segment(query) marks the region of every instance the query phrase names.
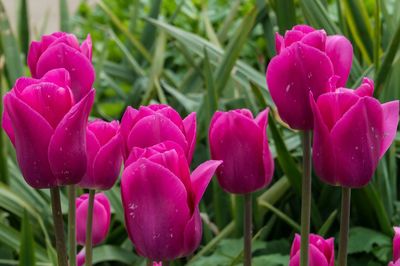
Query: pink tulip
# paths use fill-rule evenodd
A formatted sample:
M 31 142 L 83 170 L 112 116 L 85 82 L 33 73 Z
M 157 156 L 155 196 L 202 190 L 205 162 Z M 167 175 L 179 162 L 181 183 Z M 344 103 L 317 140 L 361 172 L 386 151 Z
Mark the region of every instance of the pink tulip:
M 276 36 L 276 43 L 277 55 L 270 62 L 266 73 L 267 83 L 271 96 L 277 107 L 280 117 L 294 129 L 308 130 L 313 128 L 313 119 L 308 96 L 310 90 L 312 92 L 315 100 L 322 94 L 331 90 L 332 87 L 339 86 L 344 86 L 349 75 L 352 61 L 352 45 L 345 37 L 337 35 L 331 36 L 327 36 L 323 30 L 317 30 L 305 25 L 297 25 L 291 30 L 286 32 L 284 37 L 278 34 Z
M 63 69 L 55 69 L 47 73 L 41 79 L 21 78 L 17 80 L 12 90 L 5 95 L 4 100 L 5 109 L 3 114 L 2 125 L 15 147 L 19 165 L 23 175 L 28 184 L 35 188 L 47 188 L 70 184 L 76 184 L 81 180 L 86 170 L 86 161 L 85 140 L 87 120 L 94 100 L 94 89 L 74 105 L 68 72 Z
M 191 112 L 183 121 L 179 114 L 174 109 L 167 105 L 161 104 L 154 104 L 147 106 L 142 106 L 137 110 L 131 107 L 127 108 L 121 122 L 121 134 L 123 135 L 125 142 L 125 158 L 127 158 L 132 147 L 139 147 L 143 148 L 151 146 L 167 140 L 175 142 L 181 146 L 185 153 L 188 161 L 190 164 L 193 154 L 196 141 L 196 114 Z
M 85 248 L 84 248 L 77 254 L 76 259 L 76 265 L 79 266 L 83 266 L 85 263 Z
M 88 124 L 86 134 L 87 148 L 86 146 L 88 161 L 87 166 L 87 170 L 85 175 L 79 184 L 80 187 L 91 189 L 106 190 L 111 188 L 117 180 L 120 170 L 122 162 L 122 138 L 119 133 L 119 125 L 118 121 L 107 122 L 100 120 L 94 120 Z
M 202 232 L 202 225 L 198 205 L 216 169 L 220 165 L 221 161 L 208 161 L 202 164 L 190 174 L 185 154 L 180 146 L 176 142 L 166 141 L 145 149 L 139 148 L 133 148 L 129 157 L 126 162 L 121 181 L 121 192 L 125 218 L 125 224 L 130 238 L 139 254 L 155 261 L 170 260 L 191 254 L 198 246 L 201 240 Z
M 373 82 L 366 78 L 360 87 L 355 91 L 343 88 L 320 96 L 316 103 L 311 95 L 310 98 L 314 116 L 314 126 L 313 159 L 315 170 L 318 176 L 325 182 L 332 185 L 340 185 L 346 187 L 356 188 L 364 186 L 370 181 L 379 161 L 391 144 L 396 134 L 399 117 L 399 101 L 394 101 L 383 104 L 371 97 L 373 93 Z
M 218 168 L 217 173 L 218 180 L 222 188 L 231 193 L 243 194 L 253 192 L 263 188 L 271 182 L 274 169 L 274 162 L 269 148 L 266 130 L 268 119 L 268 109 L 264 110 L 254 119 L 252 113 L 246 109 L 239 109 L 227 112 L 216 112 L 213 117 L 210 125 L 209 134 L 209 140 L 212 159 L 221 160 L 223 161 L 222 165 Z
M 109 230 L 110 224 L 111 215 L 110 204 L 108 198 L 102 193 L 97 193 L 94 198 L 93 213 L 92 236 L 92 245 L 94 246 L 99 244 L 104 241 L 107 236 Z M 89 198 L 89 194 L 84 194 L 76 199 L 76 235 L 77 243 L 81 245 L 85 245 L 86 237 L 86 231 L 88 208 Z
M 390 263 L 389 266 L 400 266 L 400 227 L 394 227 L 394 230 L 395 234 L 393 240 L 393 262 Z
M 394 262 L 392 261 L 393 262 L 389 262 L 388 266 L 400 266 L 400 259 Z
M 95 79 L 95 72 L 91 62 L 92 56 L 92 45 L 90 36 L 88 35 L 86 40 L 80 45 L 75 35 L 62 32 L 56 32 L 50 35 L 43 35 L 40 42 L 34 41 L 31 44 L 29 49 L 27 62 L 33 78 L 41 78 L 50 70 L 58 68 L 64 68 L 70 73 L 71 79 L 71 89 L 76 102 L 83 98 L 92 88 L 93 83 Z
M 335 259 L 334 256 L 334 238 L 325 239 L 318 235 L 314 234 L 309 234 L 309 266 L 334 266 Z M 300 266 L 300 247 L 301 239 L 300 235 L 296 234 L 291 248 L 289 266 Z

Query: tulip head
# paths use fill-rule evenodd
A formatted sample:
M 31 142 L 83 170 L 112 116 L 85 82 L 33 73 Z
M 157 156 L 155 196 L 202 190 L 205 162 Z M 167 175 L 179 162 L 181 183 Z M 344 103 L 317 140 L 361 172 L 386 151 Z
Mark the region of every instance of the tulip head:
M 400 266 L 400 227 L 394 227 L 394 230 L 395 234 L 393 240 L 393 261 L 396 262 L 395 266 L 396 264 L 397 266 L 397 262 Z
M 111 215 L 110 203 L 107 197 L 102 193 L 97 193 L 94 198 L 93 213 L 92 236 L 92 245 L 95 246 L 99 244 L 104 241 L 107 236 L 109 229 L 110 225 Z M 76 239 L 78 244 L 84 246 L 86 239 L 86 230 L 88 209 L 89 199 L 89 194 L 84 194 L 76 199 Z
M 184 151 L 188 161 L 190 163 L 193 156 L 196 140 L 196 114 L 194 113 L 189 114 L 185 119 L 182 119 L 178 113 L 170 106 L 162 104 L 153 104 L 148 106 L 141 106 L 138 110 L 131 107 L 127 108 L 123 116 L 121 123 L 121 133 L 124 139 L 124 154 L 125 160 L 129 155 L 130 151 L 135 147 L 146 148 L 164 141 L 173 141 L 180 145 Z
M 313 162 L 316 173 L 323 181 L 329 184 L 353 188 L 364 187 L 371 179 L 380 159 L 392 143 L 396 133 L 399 117 L 399 101 L 394 101 L 383 104 L 371 97 L 373 92 L 373 82 L 365 78 L 362 84 L 356 91 L 340 88 L 333 92 L 327 93 L 319 97 L 316 103 L 311 95 L 310 97 L 314 118 Z
M 33 41 L 30 46 L 27 58 L 27 63 L 33 78 L 42 78 L 49 70 L 60 68 L 65 68 L 69 73 L 71 77 L 71 88 L 75 101 L 78 101 L 84 97 L 92 88 L 93 83 L 95 79 L 95 72 L 91 62 L 92 56 L 92 45 L 90 35 L 88 35 L 86 40 L 80 45 L 75 35 L 62 32 L 56 32 L 50 35 L 43 35 L 40 41 Z
M 93 89 L 78 102 L 74 101 L 72 92 L 69 86 L 70 81 L 68 72 L 64 69 L 56 69 L 50 71 L 40 79 L 26 78 L 19 78 L 12 90 L 4 96 L 4 111 L 2 121 L 2 126 L 12 142 L 16 150 L 17 159 L 22 173 L 28 184 L 35 188 L 45 188 L 78 183 L 86 172 L 86 127 L 88 118 L 94 98 L 94 93 Z
M 311 91 L 316 100 L 321 94 L 329 91 L 336 86 L 344 86 L 350 72 L 353 52 L 351 43 L 345 37 L 337 35 L 331 36 L 327 36 L 323 30 L 317 30 L 305 25 L 296 25 L 293 29 L 286 32 L 285 36 L 276 35 L 276 44 L 277 54 L 269 63 L 266 74 L 267 83 L 271 96 L 277 107 L 280 117 L 294 129 L 309 130 L 313 128 L 313 118 L 309 102 L 309 92 Z
M 180 145 L 173 142 L 163 142 L 151 147 L 143 149 L 137 147 L 133 148 L 126 162 L 121 181 L 121 192 L 125 218 L 125 224 L 130 238 L 139 254 L 155 261 L 170 260 L 191 254 L 200 244 L 202 233 L 202 224 L 198 206 L 202 196 L 216 169 L 219 165 L 220 161 L 208 161 L 202 164 L 190 174 L 185 154 Z
M 87 152 L 87 170 L 85 175 L 79 184 L 80 187 L 91 189 L 104 190 L 110 189 L 114 184 L 118 177 L 122 162 L 122 138 L 119 132 L 119 125 L 118 121 L 107 122 L 100 120 L 94 120 L 87 125 L 86 138 L 87 144 L 86 148 Z
M 219 183 L 223 189 L 231 193 L 242 194 L 249 193 L 261 189 L 270 183 L 274 169 L 274 162 L 269 147 L 266 132 L 268 117 L 268 109 L 262 112 L 254 119 L 250 111 L 245 108 L 226 112 L 216 112 L 212 119 L 209 130 L 209 139 L 211 155 L 212 159 L 224 161 L 217 171 L 217 176 Z
M 335 262 L 334 253 L 334 238 L 325 239 L 318 235 L 314 234 L 309 234 L 309 266 L 334 266 L 334 260 Z M 291 248 L 289 266 L 300 266 L 300 247 L 301 239 L 300 235 L 296 234 Z

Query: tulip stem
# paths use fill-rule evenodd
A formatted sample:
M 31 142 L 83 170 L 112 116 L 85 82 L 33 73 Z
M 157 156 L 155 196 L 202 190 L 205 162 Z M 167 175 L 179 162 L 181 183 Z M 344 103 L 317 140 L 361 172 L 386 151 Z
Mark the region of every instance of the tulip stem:
M 244 262 L 244 266 L 251 266 L 252 252 L 251 253 L 252 249 L 251 247 L 252 243 L 252 200 L 251 193 L 248 193 L 244 195 Z
M 53 216 L 56 247 L 57 253 L 58 262 L 58 266 L 67 266 L 68 264 L 67 259 L 67 255 L 65 241 L 64 232 L 63 219 L 60 198 L 60 192 L 59 187 L 55 187 L 50 189 L 52 210 Z
M 85 247 L 86 252 L 86 256 L 85 260 L 86 266 L 91 266 L 92 264 L 92 234 L 93 214 L 94 198 L 95 194 L 95 190 L 90 189 L 89 192 L 88 212 L 87 217 L 86 237 L 86 249 Z
M 68 188 L 68 199 L 69 203 L 68 222 L 68 227 L 69 249 L 69 265 L 71 266 L 75 266 L 76 264 L 76 206 L 75 202 L 76 194 L 76 186 L 74 185 L 69 185 Z
M 302 190 L 302 195 L 301 218 L 301 230 L 300 263 L 301 266 L 308 266 L 308 257 L 310 225 L 311 201 L 311 131 L 304 131 L 303 138 L 303 167 Z
M 338 262 L 339 260 L 339 266 L 347 266 L 347 251 L 348 241 L 349 225 L 350 217 L 351 189 L 346 187 L 342 187 L 342 191 L 341 212 L 340 237 L 339 252 L 339 257 Z

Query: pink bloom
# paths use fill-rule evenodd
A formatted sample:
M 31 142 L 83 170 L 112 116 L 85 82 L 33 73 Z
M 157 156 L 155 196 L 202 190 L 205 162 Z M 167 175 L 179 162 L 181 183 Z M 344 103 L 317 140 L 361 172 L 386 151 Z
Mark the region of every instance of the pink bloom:
M 291 30 L 286 32 L 285 36 L 276 35 L 276 43 L 277 55 L 270 62 L 266 73 L 267 83 L 271 96 L 277 107 L 280 117 L 294 129 L 308 130 L 313 128 L 313 120 L 308 95 L 310 90 L 313 94 L 315 100 L 322 94 L 331 90 L 331 87 L 340 86 L 344 86 L 349 75 L 352 61 L 353 52 L 351 43 L 345 37 L 337 35 L 331 36 L 327 36 L 323 30 L 317 30 L 305 25 L 297 25 Z
M 309 234 L 309 266 L 334 266 L 334 238 L 325 239 L 318 235 L 314 234 Z M 300 247 L 301 239 L 300 235 L 296 234 L 291 248 L 289 266 L 300 266 Z
M 393 240 L 393 261 L 391 265 L 396 266 L 400 266 L 400 227 L 394 227 L 394 231 L 395 233 Z
M 400 266 L 400 259 L 394 262 L 394 261 L 389 262 L 388 266 Z
M 202 164 L 190 174 L 185 154 L 180 146 L 176 142 L 166 141 L 145 149 L 135 147 L 126 162 L 126 167 L 122 174 L 121 185 L 121 192 L 125 218 L 125 224 L 130 238 L 139 254 L 156 261 L 170 260 L 191 254 L 200 244 L 202 233 L 202 224 L 198 206 L 202 196 L 216 169 L 221 161 L 208 161 Z
M 29 49 L 27 62 L 33 78 L 41 78 L 50 70 L 58 68 L 65 68 L 69 73 L 71 77 L 71 89 L 76 102 L 83 98 L 92 88 L 93 83 L 95 79 L 95 73 L 91 62 L 92 56 L 92 45 L 90 36 L 80 45 L 75 35 L 62 32 L 56 32 L 50 35 L 43 35 L 40 42 L 34 41 L 32 42 Z
M 119 132 L 119 125 L 118 121 L 107 122 L 100 120 L 94 120 L 88 124 L 86 135 L 87 147 L 86 147 L 88 159 L 87 170 L 85 175 L 79 184 L 80 187 L 92 189 L 105 190 L 110 189 L 116 181 L 120 172 L 122 161 L 122 138 Z
M 78 102 L 74 102 L 70 85 L 69 73 L 63 69 L 55 69 L 47 73 L 41 79 L 19 78 L 12 90 L 4 96 L 4 111 L 2 121 L 2 125 L 15 147 L 19 165 L 23 175 L 28 184 L 35 188 L 45 188 L 78 183 L 86 172 L 86 161 L 85 140 L 87 120 L 94 100 L 94 90 L 92 90 Z
M 238 109 L 227 112 L 216 112 L 213 117 L 210 125 L 209 134 L 209 138 L 211 154 L 212 159 L 221 160 L 223 161 L 222 165 L 218 168 L 217 173 L 218 180 L 222 188 L 228 192 L 241 194 L 253 192 L 262 188 L 269 184 L 271 181 L 274 169 L 274 162 L 269 148 L 266 130 L 268 119 L 268 109 L 264 110 L 255 119 L 249 110 L 245 109 Z
M 340 88 L 335 92 L 326 93 L 318 98 L 317 102 L 310 96 L 311 103 L 314 115 L 314 127 L 313 160 L 316 173 L 323 181 L 329 184 L 355 188 L 362 187 L 370 181 L 379 161 L 391 144 L 396 134 L 399 117 L 399 101 L 394 101 L 383 104 L 371 97 L 373 92 L 373 82 L 366 78 L 356 91 Z
M 183 121 L 179 114 L 174 109 L 167 105 L 161 104 L 153 104 L 148 106 L 142 106 L 137 110 L 131 107 L 127 108 L 123 116 L 121 123 L 121 133 L 124 138 L 125 144 L 125 151 L 124 155 L 126 159 L 133 147 L 138 147 L 143 148 L 151 146 L 167 140 L 176 142 L 177 144 L 181 146 L 185 153 L 188 161 L 190 163 L 193 156 L 196 140 L 196 114 L 191 112 Z
M 108 198 L 102 193 L 97 193 L 94 198 L 93 213 L 92 238 L 92 242 L 93 246 L 97 245 L 104 241 L 107 236 L 109 230 L 110 224 L 111 215 L 110 204 Z M 81 245 L 85 245 L 86 237 L 86 231 L 88 208 L 89 198 L 89 194 L 84 194 L 76 199 L 76 235 L 77 243 Z
M 79 266 L 83 266 L 85 263 L 85 248 L 81 248 L 83 249 L 77 254 L 76 259 L 76 265 Z

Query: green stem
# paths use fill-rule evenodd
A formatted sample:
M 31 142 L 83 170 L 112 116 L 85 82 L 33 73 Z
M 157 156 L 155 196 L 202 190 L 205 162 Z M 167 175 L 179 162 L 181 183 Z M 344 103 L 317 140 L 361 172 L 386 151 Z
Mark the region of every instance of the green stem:
M 346 266 L 347 264 L 347 252 L 348 240 L 349 226 L 350 216 L 351 190 L 350 188 L 342 187 L 342 192 L 341 213 L 340 236 L 339 251 L 338 260 L 339 264 L 337 265 L 342 266 Z
M 309 242 L 310 224 L 311 202 L 311 131 L 304 131 L 303 138 L 303 168 L 302 191 L 302 195 L 301 218 L 301 241 L 300 266 L 308 266 L 308 256 Z
M 244 195 L 244 266 L 251 266 L 251 259 L 252 255 L 251 251 L 252 237 L 252 202 L 251 193 L 248 193 Z
M 91 266 L 92 264 L 92 234 L 93 214 L 93 208 L 94 202 L 95 190 L 89 190 L 89 194 L 88 211 L 87 217 L 86 236 L 86 246 L 85 251 L 86 249 L 85 260 L 85 265 L 87 266 Z
M 56 246 L 58 261 L 58 266 L 66 266 L 68 265 L 66 248 L 65 241 L 63 224 L 63 220 L 60 199 L 60 191 L 58 187 L 50 188 L 52 207 L 53 218 L 54 224 L 54 230 L 55 234 Z
M 69 260 L 70 266 L 75 266 L 76 264 L 76 207 L 75 203 L 76 193 L 76 186 L 71 184 L 68 188 L 69 211 L 68 214 L 68 227 L 69 249 Z
M 381 28 L 380 11 L 381 7 L 380 4 L 380 0 L 375 0 L 375 7 L 374 20 L 375 24 L 374 39 L 375 39 L 374 44 L 374 59 L 375 71 L 375 75 L 378 73 L 380 60 L 380 51 L 381 43 L 380 45 L 381 32 Z

